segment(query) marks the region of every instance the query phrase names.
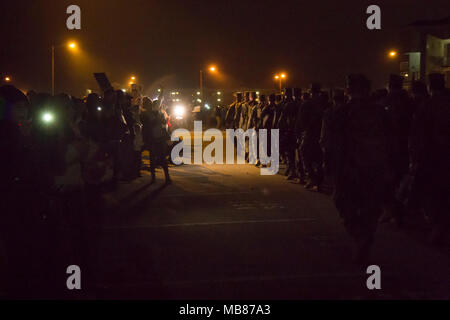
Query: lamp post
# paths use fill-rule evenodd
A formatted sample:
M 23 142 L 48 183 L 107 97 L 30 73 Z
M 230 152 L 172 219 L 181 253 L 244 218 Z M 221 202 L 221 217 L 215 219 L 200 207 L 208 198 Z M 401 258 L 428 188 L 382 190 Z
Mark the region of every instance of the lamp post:
M 55 45 L 52 45 L 51 50 L 52 59 L 51 64 L 52 82 L 52 95 L 56 94 L 55 93 Z M 72 50 L 76 49 L 77 46 L 75 42 L 72 42 L 68 44 L 68 48 Z M 64 46 L 62 45 L 61 45 L 59 46 Z
M 202 101 L 206 100 L 204 98 L 203 81 L 204 81 L 203 76 L 203 70 L 200 70 L 200 92 Z M 217 69 L 216 68 L 215 66 L 210 66 L 208 69 L 209 72 L 214 73 L 215 73 Z
M 282 92 L 282 80 L 286 78 L 286 74 L 284 73 L 279 74 L 281 75 L 276 74 L 274 78 L 279 81 L 279 85 L 280 95 Z

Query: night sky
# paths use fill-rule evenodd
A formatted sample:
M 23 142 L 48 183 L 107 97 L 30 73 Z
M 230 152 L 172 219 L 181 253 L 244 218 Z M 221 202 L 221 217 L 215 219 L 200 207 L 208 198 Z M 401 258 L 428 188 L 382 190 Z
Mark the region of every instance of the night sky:
M 311 1 L 212 1 L 90 0 L 51 1 L 47 0 L 19 0 L 15 1 L 1 1 L 1 37 L 0 72 L 12 76 L 17 86 L 24 89 L 50 90 L 51 76 L 51 44 L 65 44 L 70 38 L 79 42 L 80 52 L 73 54 L 61 46 L 56 52 L 56 92 L 63 91 L 77 95 L 85 92 L 87 88 L 97 89 L 92 72 L 106 72 L 112 82 L 126 83 L 131 75 L 136 75 L 148 92 L 160 84 L 169 87 L 197 87 L 200 69 L 214 62 L 221 72 L 221 77 L 207 79 L 210 86 L 227 89 L 243 87 L 277 88 L 272 77 L 279 69 L 289 74 L 288 86 L 305 86 L 312 81 L 320 81 L 326 85 L 343 85 L 346 73 L 359 71 L 369 75 L 375 87 L 383 86 L 389 72 L 398 70 L 398 64 L 386 58 L 386 51 L 399 47 L 399 30 L 416 19 L 438 19 L 450 15 L 450 1 L 436 0 L 423 1 L 401 0 L 377 1 L 354 0 L 328 1 L 317 0 Z M 371 4 L 378 4 L 382 11 L 382 31 L 371 31 L 366 29 L 366 7 Z M 82 12 L 82 31 L 69 31 L 66 27 L 66 7 L 71 4 L 80 5 Z

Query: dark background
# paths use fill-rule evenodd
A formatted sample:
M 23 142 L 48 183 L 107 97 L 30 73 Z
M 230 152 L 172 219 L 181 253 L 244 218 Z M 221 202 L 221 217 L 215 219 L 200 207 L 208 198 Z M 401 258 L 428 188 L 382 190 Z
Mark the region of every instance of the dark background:
M 113 83 L 126 84 L 133 73 L 148 93 L 161 83 L 167 87 L 197 88 L 200 68 L 206 68 L 209 63 L 217 64 L 221 76 L 207 79 L 209 86 L 226 89 L 244 87 L 277 88 L 272 75 L 281 70 L 289 73 L 288 86 L 306 86 L 310 81 L 320 80 L 326 85 L 344 85 L 345 74 L 357 71 L 365 73 L 373 80 L 374 87 L 383 87 L 389 72 L 398 71 L 398 61 L 387 59 L 386 52 L 392 48 L 400 49 L 400 30 L 416 19 L 442 19 L 450 13 L 450 1 L 435 0 L 431 1 L 394 0 L 384 1 L 322 1 L 214 1 L 90 0 L 51 1 L 47 0 L 2 1 L 0 6 L 1 20 L 0 72 L 12 76 L 15 84 L 22 89 L 51 90 L 51 44 L 65 44 L 70 38 L 79 42 L 80 52 L 74 54 L 62 47 L 56 49 L 56 90 L 76 94 L 84 94 L 87 88 L 98 89 L 91 72 L 106 72 Z M 74 3 L 81 7 L 82 31 L 69 31 L 66 27 L 66 7 Z M 371 31 L 366 28 L 366 9 L 371 3 L 381 6 L 382 31 Z

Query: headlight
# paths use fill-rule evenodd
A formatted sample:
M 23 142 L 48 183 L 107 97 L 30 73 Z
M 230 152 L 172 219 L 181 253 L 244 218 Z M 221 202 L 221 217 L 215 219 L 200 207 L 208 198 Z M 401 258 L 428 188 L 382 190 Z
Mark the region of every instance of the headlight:
M 174 114 L 177 118 L 180 117 L 184 116 L 185 115 L 185 111 L 186 111 L 184 106 L 180 105 L 176 105 L 174 108 Z

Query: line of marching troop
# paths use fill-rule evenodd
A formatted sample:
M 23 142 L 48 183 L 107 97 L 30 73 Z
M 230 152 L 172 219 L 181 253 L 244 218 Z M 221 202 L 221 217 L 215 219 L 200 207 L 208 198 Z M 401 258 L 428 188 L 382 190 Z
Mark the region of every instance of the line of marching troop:
M 445 85 L 444 75 L 437 73 L 428 76 L 428 87 L 422 81 L 412 81 L 409 92 L 403 88 L 403 78 L 398 75 L 391 75 L 386 89 L 371 91 L 370 81 L 362 74 L 352 74 L 347 77 L 346 89 L 333 89 L 330 97 L 327 91 L 322 91 L 320 83 L 313 83 L 305 93 L 299 88 L 286 88 L 283 95 L 271 94 L 268 98 L 262 93 L 257 100 L 256 92 L 236 93 L 236 100 L 228 107 L 225 119 L 225 127 L 236 129 L 280 129 L 280 158 L 286 165 L 285 174 L 288 180 L 299 183 L 309 190 L 330 193 L 349 233 L 356 241 L 355 261 L 365 261 L 369 256 L 378 222 L 395 222 L 401 227 L 406 219 L 415 213 L 429 221 L 432 226 L 430 241 L 435 244 L 442 243 L 448 234 L 450 223 L 450 94 Z

